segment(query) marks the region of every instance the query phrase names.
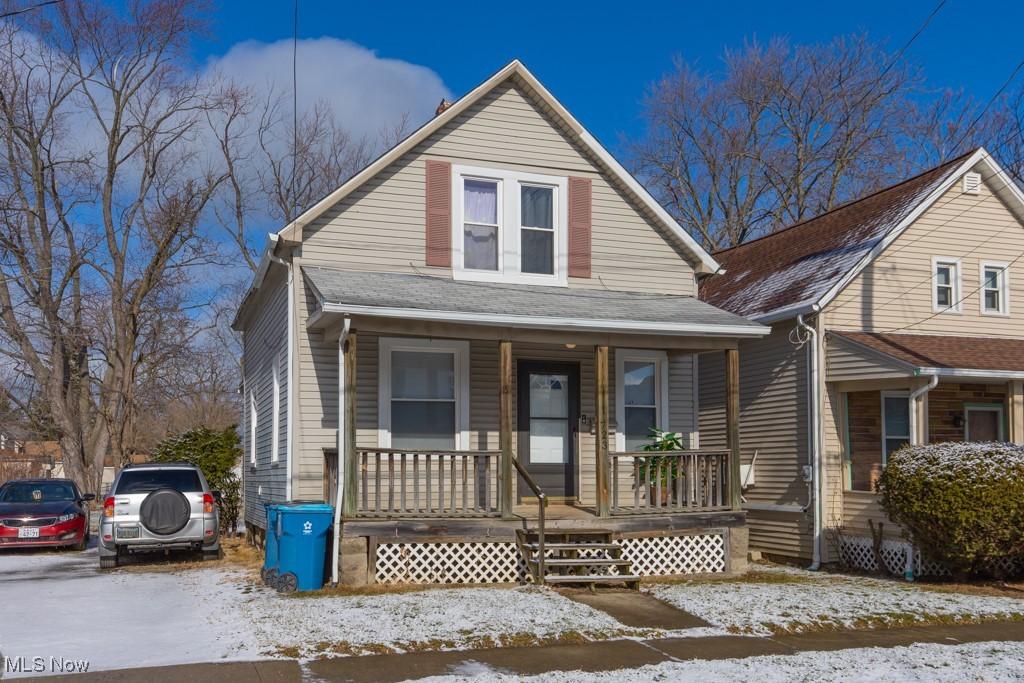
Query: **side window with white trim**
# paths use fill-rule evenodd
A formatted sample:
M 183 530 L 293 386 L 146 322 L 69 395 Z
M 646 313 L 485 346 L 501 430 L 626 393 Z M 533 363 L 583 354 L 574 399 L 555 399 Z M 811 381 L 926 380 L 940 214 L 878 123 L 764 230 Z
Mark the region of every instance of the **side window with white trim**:
M 616 349 L 616 448 L 621 451 L 638 451 L 651 441 L 651 429 L 668 430 L 667 374 L 668 370 L 667 355 L 660 351 Z
M 1009 314 L 1009 264 L 1004 263 L 984 262 L 981 265 L 981 313 L 986 314 L 1005 315 Z
M 272 377 L 273 385 L 271 427 L 272 431 L 271 436 L 271 461 L 276 463 L 279 459 L 280 449 L 280 418 L 281 396 L 281 387 L 280 356 L 276 355 L 273 362 L 272 371 Z
M 251 465 L 255 467 L 257 460 L 257 413 L 256 400 L 254 390 L 250 389 L 249 394 L 249 439 L 250 461 Z
M 933 309 L 937 312 L 960 312 L 961 286 L 960 264 L 958 259 L 933 258 L 933 275 L 934 279 L 933 296 Z

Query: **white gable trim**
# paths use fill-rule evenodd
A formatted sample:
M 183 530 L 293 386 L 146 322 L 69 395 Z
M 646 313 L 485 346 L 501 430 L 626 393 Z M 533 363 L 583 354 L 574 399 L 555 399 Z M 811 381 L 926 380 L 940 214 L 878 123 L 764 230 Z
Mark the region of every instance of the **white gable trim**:
M 880 255 L 911 225 L 944 194 L 968 171 L 980 162 L 986 164 L 993 172 L 988 181 L 998 179 L 1002 184 L 1001 189 L 1008 190 L 1012 198 L 1018 202 L 1020 209 L 1024 212 L 1024 194 L 1016 184 L 984 148 L 980 148 L 967 159 L 921 202 L 915 208 L 903 221 L 892 230 L 852 269 L 828 290 L 817 302 L 819 307 L 826 306 L 869 265 Z M 771 315 L 770 311 L 754 318 L 758 319 Z
M 478 101 L 483 96 L 513 75 L 518 75 L 563 120 L 579 142 L 607 167 L 611 174 L 627 188 L 693 255 L 698 262 L 697 273 L 714 273 L 721 267 L 706 250 L 681 226 L 665 210 L 636 179 L 621 166 L 615 159 L 528 70 L 518 59 L 513 61 L 418 129 L 279 231 L 277 235 L 288 241 L 299 241 L 302 229 L 337 203 Z

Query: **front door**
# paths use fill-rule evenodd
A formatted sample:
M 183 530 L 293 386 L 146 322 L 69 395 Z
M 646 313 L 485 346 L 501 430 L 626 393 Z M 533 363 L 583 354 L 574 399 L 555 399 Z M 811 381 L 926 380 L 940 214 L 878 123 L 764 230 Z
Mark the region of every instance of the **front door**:
M 965 436 L 967 441 L 974 442 L 1002 441 L 1002 410 L 1000 406 L 994 405 L 990 406 L 970 406 L 966 408 L 966 431 Z
M 579 364 L 541 361 L 519 361 L 517 390 L 518 396 L 518 457 L 535 481 L 550 498 L 576 498 L 576 435 L 580 411 Z M 518 495 L 520 500 L 534 495 L 521 479 L 518 484 Z

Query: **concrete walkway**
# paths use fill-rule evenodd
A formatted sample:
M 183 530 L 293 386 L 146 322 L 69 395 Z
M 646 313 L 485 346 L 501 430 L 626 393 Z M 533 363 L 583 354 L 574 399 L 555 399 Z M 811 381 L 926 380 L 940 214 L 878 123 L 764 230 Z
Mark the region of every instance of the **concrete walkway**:
M 607 671 L 672 661 L 699 659 L 715 660 L 773 654 L 786 655 L 806 651 L 824 651 L 855 648 L 904 646 L 919 643 L 953 644 L 990 641 L 1024 641 L 1024 622 L 995 622 L 986 624 L 827 632 L 786 635 L 769 638 L 734 636 L 605 641 L 582 644 L 466 651 L 415 653 L 326 659 L 310 662 L 303 666 L 294 660 L 188 665 L 75 675 L 74 680 L 86 683 L 97 681 L 161 683 L 180 683 L 216 680 L 220 683 L 255 681 L 286 683 L 307 681 L 395 682 L 429 676 L 478 671 L 484 667 L 512 674 L 527 675 L 560 670 Z M 68 680 L 61 677 L 38 680 Z

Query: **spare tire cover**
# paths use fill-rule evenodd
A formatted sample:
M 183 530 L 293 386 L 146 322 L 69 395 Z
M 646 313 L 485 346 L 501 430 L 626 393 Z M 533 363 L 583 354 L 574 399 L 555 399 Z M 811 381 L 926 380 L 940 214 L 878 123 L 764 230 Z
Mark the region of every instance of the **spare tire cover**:
M 140 520 L 147 529 L 156 534 L 167 535 L 175 533 L 183 528 L 189 521 L 191 514 L 191 505 L 184 495 L 175 489 L 163 488 L 152 491 L 143 501 L 140 508 Z

